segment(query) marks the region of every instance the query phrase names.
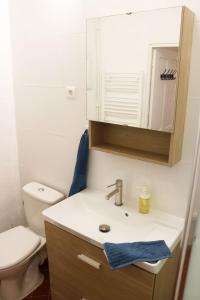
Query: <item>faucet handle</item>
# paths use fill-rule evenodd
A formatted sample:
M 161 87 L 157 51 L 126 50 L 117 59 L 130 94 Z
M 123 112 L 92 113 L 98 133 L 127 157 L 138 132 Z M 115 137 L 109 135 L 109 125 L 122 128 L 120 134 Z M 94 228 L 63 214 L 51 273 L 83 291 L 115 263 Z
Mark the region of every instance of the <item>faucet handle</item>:
M 121 179 L 117 179 L 114 184 L 109 185 L 105 188 L 113 187 L 111 186 L 116 186 L 120 185 L 121 187 L 122 183 L 122 180 Z
M 107 186 L 105 187 L 108 188 L 114 186 L 116 186 L 116 181 L 115 183 Z

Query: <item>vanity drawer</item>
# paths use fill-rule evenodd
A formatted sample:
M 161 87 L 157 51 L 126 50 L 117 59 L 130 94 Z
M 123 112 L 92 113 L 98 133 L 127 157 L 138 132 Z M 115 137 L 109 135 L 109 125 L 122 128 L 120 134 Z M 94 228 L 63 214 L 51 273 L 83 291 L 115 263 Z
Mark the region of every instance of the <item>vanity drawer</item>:
M 47 245 L 49 261 L 51 286 L 53 300 L 79 300 L 83 299 L 88 300 L 108 300 L 112 299 L 119 300 L 150 300 L 152 297 L 155 279 L 155 275 L 145 271 L 135 266 L 132 266 L 113 271 L 110 268 L 104 255 L 103 250 L 47 222 L 45 224 L 46 229 Z

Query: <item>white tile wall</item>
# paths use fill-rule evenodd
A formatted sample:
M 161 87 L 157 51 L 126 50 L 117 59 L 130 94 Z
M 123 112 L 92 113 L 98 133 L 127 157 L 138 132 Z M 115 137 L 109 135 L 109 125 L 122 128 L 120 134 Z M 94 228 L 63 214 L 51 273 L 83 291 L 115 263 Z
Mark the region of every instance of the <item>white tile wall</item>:
M 89 0 L 85 1 L 77 0 L 70 1 L 60 0 L 10 0 L 11 21 L 15 87 L 17 127 L 19 142 L 20 172 L 22 184 L 32 180 L 38 180 L 66 192 L 69 188 L 72 177 L 78 142 L 85 125 L 85 17 L 92 17 L 120 13 L 132 10 L 150 9 L 180 5 L 184 4 L 193 9 L 197 16 L 195 27 L 190 83 L 189 100 L 182 161 L 172 168 L 170 168 L 93 151 L 91 154 L 89 170 L 89 186 L 99 188 L 103 188 L 108 184 L 113 182 L 117 177 L 121 177 L 124 181 L 126 198 L 136 204 L 137 193 L 136 186 L 146 183 L 152 187 L 153 206 L 184 217 L 187 204 L 195 142 L 198 116 L 200 109 L 200 94 L 199 75 L 200 63 L 199 59 L 200 47 L 200 4 L 194 0 L 183 1 L 179 0 Z M 77 100 L 67 100 L 64 89 L 66 85 L 75 85 L 77 89 Z
M 20 190 L 19 173 L 18 164 L 17 149 L 14 105 L 12 81 L 12 68 L 11 59 L 10 38 L 9 19 L 7 1 L 1 0 L 0 3 L 0 45 L 1 43 L 0 52 L 0 139 L 1 143 L 0 150 L 0 232 L 5 230 L 22 222 L 22 208 Z
M 22 0 L 10 0 L 11 24 L 14 71 L 17 128 L 19 143 L 20 171 L 22 184 L 32 180 L 37 180 L 54 187 L 67 193 L 72 179 L 77 148 L 80 137 L 85 125 L 85 68 L 85 39 L 82 0 L 76 0 L 71 1 L 59 0 L 50 1 L 44 0 L 28 1 Z M 65 91 L 65 86 L 75 86 L 77 90 L 76 100 L 68 100 Z

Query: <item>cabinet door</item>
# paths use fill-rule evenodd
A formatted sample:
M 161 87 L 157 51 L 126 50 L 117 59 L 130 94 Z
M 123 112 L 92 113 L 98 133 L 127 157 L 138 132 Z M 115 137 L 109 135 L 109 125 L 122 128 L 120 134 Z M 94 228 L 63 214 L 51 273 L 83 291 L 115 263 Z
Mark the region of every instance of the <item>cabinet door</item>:
M 155 275 L 145 271 L 137 267 L 132 266 L 118 270 L 112 271 L 108 265 L 103 251 L 99 248 L 90 244 L 59 228 L 46 222 L 46 227 L 47 245 L 49 261 L 52 296 L 53 300 L 123 300 L 148 300 L 152 299 L 153 290 Z M 81 260 L 87 260 L 87 262 Z

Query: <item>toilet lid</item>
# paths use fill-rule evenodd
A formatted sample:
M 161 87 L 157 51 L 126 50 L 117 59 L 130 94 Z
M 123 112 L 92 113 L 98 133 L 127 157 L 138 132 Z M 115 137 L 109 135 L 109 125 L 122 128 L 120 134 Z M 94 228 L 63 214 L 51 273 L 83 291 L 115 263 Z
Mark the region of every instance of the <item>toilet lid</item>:
M 22 261 L 32 253 L 37 248 L 41 241 L 40 237 L 39 236 L 28 229 L 22 226 L 18 226 L 16 227 L 11 229 L 4 232 L 0 233 L 0 270 L 8 268 L 13 266 L 21 262 Z

